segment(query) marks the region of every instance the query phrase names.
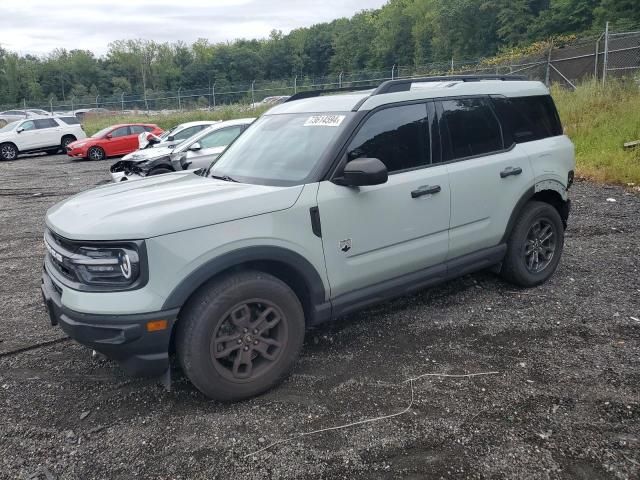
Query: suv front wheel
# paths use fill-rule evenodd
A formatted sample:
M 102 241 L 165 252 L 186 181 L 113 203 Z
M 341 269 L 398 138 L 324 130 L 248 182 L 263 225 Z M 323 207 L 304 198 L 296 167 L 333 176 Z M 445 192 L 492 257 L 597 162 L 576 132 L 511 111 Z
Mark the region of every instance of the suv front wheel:
M 564 240 L 564 227 L 558 211 L 550 204 L 538 201 L 531 201 L 525 205 L 509 237 L 507 253 L 503 262 L 501 273 L 504 278 L 517 285 L 524 287 L 532 287 L 545 282 L 553 275 L 559 263 L 563 248 Z
M 266 391 L 281 382 L 293 367 L 303 344 L 305 329 L 304 312 L 297 296 L 284 282 L 266 273 L 255 271 L 248 271 L 229 275 L 213 281 L 202 287 L 190 300 L 179 317 L 176 339 L 177 354 L 183 370 L 194 385 L 207 396 L 216 400 L 231 401 L 245 399 Z

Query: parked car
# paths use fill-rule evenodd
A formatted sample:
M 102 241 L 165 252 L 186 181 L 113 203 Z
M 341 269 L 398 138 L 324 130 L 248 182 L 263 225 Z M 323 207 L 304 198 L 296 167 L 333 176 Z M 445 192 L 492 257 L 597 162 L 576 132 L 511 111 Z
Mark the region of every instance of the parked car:
M 46 254 L 42 288 L 51 320 L 76 340 L 118 361 L 130 373 L 154 375 L 168 372 L 170 344 L 189 380 L 207 396 L 222 400 L 240 400 L 266 391 L 287 376 L 302 347 L 306 328 L 384 300 L 490 267 L 519 287 L 535 287 L 551 278 L 561 259 L 575 161 L 573 143 L 565 136 L 549 90 L 541 83 L 514 77 L 453 76 L 437 79 L 397 79 L 383 83 L 373 91 L 324 96 L 322 91 L 295 96 L 261 117 L 227 149 L 206 173 L 185 172 L 104 186 L 81 193 L 51 208 L 46 215 Z
M 256 119 L 246 118 L 215 123 L 174 147 L 168 142 L 167 146 L 141 150 L 131 153 L 113 165 L 110 170 L 114 182 L 140 179 L 148 176 L 192 169 L 207 168 L 226 148 L 239 135 Z
M 79 118 L 80 120 L 84 120 L 85 117 L 90 116 L 106 116 L 112 114 L 110 110 L 103 108 L 87 108 L 85 109 L 78 109 L 74 111 L 75 116 Z
M 156 124 L 142 124 L 136 123 L 134 124 L 119 124 L 108 127 L 81 141 L 73 142 L 66 147 L 67 154 L 71 157 L 76 158 L 96 160 L 101 160 L 108 157 L 124 155 L 136 150 L 138 146 L 138 135 L 144 132 L 151 132 L 155 134 L 162 134 L 163 132 Z
M 37 117 L 15 121 L 0 128 L 0 160 L 12 160 L 25 153 L 45 152 L 49 154 L 55 154 L 64 149 L 69 143 L 86 138 L 86 134 L 75 117 L 64 116 L 66 117 Z
M 15 121 L 24 119 L 37 117 L 37 115 L 28 111 L 22 110 L 10 110 L 8 111 L 0 112 L 0 126 L 3 126 L 7 124 Z
M 51 116 L 51 113 L 45 110 L 41 109 L 27 109 L 27 112 L 31 113 L 35 115 L 42 116 Z
M 150 132 L 139 135 L 139 149 L 154 147 L 172 147 L 191 137 L 206 128 L 221 121 L 197 121 L 180 124 L 166 131 L 162 135 L 157 136 Z M 123 158 L 124 161 L 129 158 Z

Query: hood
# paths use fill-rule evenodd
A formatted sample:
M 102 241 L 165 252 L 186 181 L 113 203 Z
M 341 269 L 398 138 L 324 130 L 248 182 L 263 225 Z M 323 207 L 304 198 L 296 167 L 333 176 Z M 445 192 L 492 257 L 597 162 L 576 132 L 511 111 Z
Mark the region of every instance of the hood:
M 170 174 L 152 176 L 136 182 L 124 182 L 102 186 L 76 195 L 50 208 L 46 216 L 47 226 L 63 237 L 74 240 L 124 240 L 143 239 L 291 208 L 295 203 L 304 186 L 278 187 L 227 182 L 199 176 L 191 172 L 178 172 Z
M 174 149 L 167 146 L 158 146 L 153 148 L 147 148 L 143 150 L 138 150 L 124 156 L 121 160 L 130 161 L 141 161 L 153 158 L 170 155 Z
M 79 140 L 74 141 L 68 144 L 68 148 L 80 148 L 93 143 L 99 139 L 91 137 L 86 137 L 86 138 Z

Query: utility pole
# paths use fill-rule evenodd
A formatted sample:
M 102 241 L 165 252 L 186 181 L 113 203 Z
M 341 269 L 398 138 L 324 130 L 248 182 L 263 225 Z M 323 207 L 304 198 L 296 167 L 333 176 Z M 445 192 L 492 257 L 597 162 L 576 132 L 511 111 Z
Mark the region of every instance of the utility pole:
M 550 85 L 550 77 L 551 59 L 553 48 L 553 40 L 551 40 L 551 43 L 549 48 L 547 62 L 545 78 L 545 84 L 548 88 Z
M 215 112 L 216 104 L 215 91 L 215 87 L 216 83 L 214 81 L 214 83 L 212 86 L 212 99 L 213 109 Z
M 255 80 L 253 80 L 251 84 L 251 96 L 252 108 L 255 108 L 254 88 Z
M 51 97 L 50 100 L 50 113 L 53 114 L 53 97 Z
M 391 72 L 391 80 L 394 80 L 394 71 L 396 67 L 396 65 L 395 63 L 392 67 Z
M 608 61 L 609 39 L 609 21 L 606 22 L 605 31 L 604 56 L 603 61 L 603 67 L 602 82 L 603 86 L 605 85 L 608 65 Z
M 124 111 L 124 97 L 125 93 L 123 91 L 121 94 L 121 110 Z
M 183 87 L 179 87 L 178 90 L 177 94 L 178 98 L 179 109 L 177 110 L 182 111 L 181 103 L 181 99 L 180 95 L 181 89 Z
M 97 95 L 95 100 L 96 106 L 96 108 L 99 108 L 99 102 L 98 104 L 99 95 Z
M 339 77 L 339 88 L 342 88 L 342 84 L 343 72 L 340 72 Z
M 143 61 L 141 64 L 142 77 L 143 87 L 143 91 L 145 107 L 147 113 L 149 109 L 147 99 L 146 90 L 146 83 L 145 66 L 144 64 L 146 60 L 146 54 L 144 54 L 143 57 Z
M 294 94 L 298 93 L 297 92 L 297 75 L 295 75 L 294 78 Z

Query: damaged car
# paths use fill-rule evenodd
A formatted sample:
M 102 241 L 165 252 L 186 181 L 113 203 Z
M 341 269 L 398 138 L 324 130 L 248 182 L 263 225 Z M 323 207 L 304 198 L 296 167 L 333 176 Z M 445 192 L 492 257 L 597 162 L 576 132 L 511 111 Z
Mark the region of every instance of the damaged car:
M 158 136 L 150 132 L 146 132 L 139 135 L 139 150 L 154 147 L 174 147 L 210 126 L 222 122 L 219 120 L 216 121 L 198 121 L 182 123 L 177 125 Z M 122 158 L 128 160 L 138 152 L 134 152 Z
M 251 118 L 245 118 L 215 123 L 176 146 L 158 146 L 137 151 L 117 162 L 110 169 L 111 176 L 114 182 L 135 180 L 150 176 L 178 171 L 205 168 L 209 166 L 255 119 Z

